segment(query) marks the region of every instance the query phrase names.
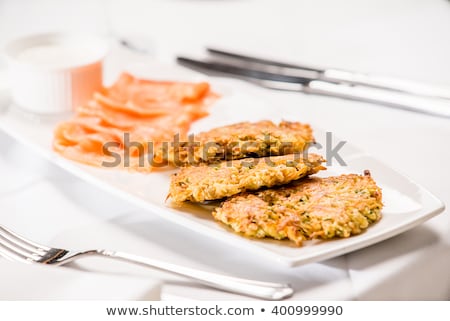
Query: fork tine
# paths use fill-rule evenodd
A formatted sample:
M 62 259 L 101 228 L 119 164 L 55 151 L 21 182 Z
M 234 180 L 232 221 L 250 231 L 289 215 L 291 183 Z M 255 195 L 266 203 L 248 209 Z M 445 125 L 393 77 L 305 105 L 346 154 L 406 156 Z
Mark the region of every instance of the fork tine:
M 1 226 L 0 227 L 0 244 L 2 247 L 2 254 L 5 256 L 10 255 L 8 257 L 16 260 L 27 261 L 31 260 L 36 261 L 40 259 L 49 250 L 43 249 L 48 247 L 39 245 L 22 237 L 11 231 Z
M 0 235 L 12 242 L 18 244 L 22 247 L 34 252 L 37 251 L 43 252 L 47 252 L 50 248 L 46 246 L 39 244 L 25 238 L 6 228 L 2 226 L 0 226 Z
M 56 248 L 51 248 L 31 241 L 21 236 L 2 226 L 0 226 L 0 254 L 8 258 L 28 263 L 53 264 L 69 252 L 67 250 Z
M 26 257 L 17 253 L 16 251 L 12 250 L 5 246 L 4 245 L 1 241 L 0 243 L 0 256 L 4 256 L 3 257 L 12 261 L 18 261 L 20 262 L 29 264 L 33 262 Z
M 14 252 L 26 258 L 34 260 L 40 259 L 38 258 L 42 256 L 42 254 L 36 251 L 31 251 L 20 246 L 20 244 L 16 243 L 13 242 L 4 237 L 0 233 L 0 243 L 5 250 L 9 250 Z

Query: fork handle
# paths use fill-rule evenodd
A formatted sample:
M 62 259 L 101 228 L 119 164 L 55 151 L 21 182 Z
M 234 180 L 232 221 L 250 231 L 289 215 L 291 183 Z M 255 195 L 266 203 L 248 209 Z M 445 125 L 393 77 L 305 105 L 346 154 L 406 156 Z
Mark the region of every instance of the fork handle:
M 233 277 L 209 272 L 201 271 L 169 263 L 130 254 L 121 252 L 102 250 L 98 250 L 96 254 L 123 261 L 172 273 L 193 279 L 203 284 L 226 291 L 250 296 L 263 299 L 274 300 L 280 300 L 289 297 L 293 294 L 293 290 L 290 285 L 285 284 L 265 282 Z

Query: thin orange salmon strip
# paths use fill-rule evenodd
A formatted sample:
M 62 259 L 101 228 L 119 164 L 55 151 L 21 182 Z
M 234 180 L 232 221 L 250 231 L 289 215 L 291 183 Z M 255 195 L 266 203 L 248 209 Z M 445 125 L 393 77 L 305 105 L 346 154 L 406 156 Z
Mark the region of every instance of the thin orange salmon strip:
M 138 79 L 127 73 L 123 73 L 112 86 L 103 88 L 100 92 L 95 93 L 90 101 L 76 108 L 74 118 L 60 124 L 55 128 L 53 146 L 54 150 L 69 159 L 85 164 L 101 167 L 103 163 L 115 160 L 112 154 L 105 153 L 104 147 L 106 143 L 114 143 L 108 150 L 121 157 L 118 167 L 126 167 L 129 162 L 128 169 L 146 172 L 151 171 L 151 165 L 147 164 L 142 166 L 142 156 L 146 157 L 147 161 L 155 155 L 149 155 L 148 142 L 158 147 L 164 142 L 170 142 L 176 134 L 183 136 L 187 134 L 192 123 L 197 120 L 208 115 L 208 108 L 219 96 L 211 91 L 210 85 L 204 82 L 194 83 Z M 124 140 L 125 134 L 129 134 L 129 140 L 143 144 L 146 155 L 139 155 L 140 149 L 132 149 L 127 161 L 125 161 L 126 142 Z

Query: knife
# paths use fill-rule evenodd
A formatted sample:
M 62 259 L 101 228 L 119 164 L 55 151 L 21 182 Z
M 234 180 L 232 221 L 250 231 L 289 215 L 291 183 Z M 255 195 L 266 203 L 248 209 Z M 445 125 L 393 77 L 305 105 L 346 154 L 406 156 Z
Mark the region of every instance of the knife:
M 211 55 L 227 59 L 249 63 L 254 65 L 259 65 L 259 68 L 269 67 L 277 67 L 279 73 L 288 74 L 302 72 L 315 72 L 314 78 L 326 81 L 358 85 L 362 85 L 376 88 L 403 92 L 426 97 L 446 99 L 450 99 L 450 88 L 442 88 L 403 79 L 350 71 L 335 69 L 325 69 L 296 64 L 292 64 L 266 59 L 234 53 L 222 50 L 211 48 L 206 48 L 207 52 Z
M 303 92 L 309 94 L 315 94 L 324 95 L 385 105 L 389 106 L 436 116 L 450 118 L 450 102 L 444 99 L 434 99 L 422 96 L 411 95 L 407 93 L 393 90 L 387 90 L 378 87 L 358 85 L 333 81 L 325 81 L 319 77 L 315 78 L 313 73 L 317 72 L 313 70 L 307 70 L 309 76 L 303 72 L 296 75 L 285 73 L 280 73 L 273 69 L 256 69 L 255 64 L 249 64 L 244 67 L 242 65 L 219 62 L 218 61 L 198 60 L 180 56 L 176 58 L 178 63 L 187 67 L 206 72 L 210 72 L 230 75 L 248 81 L 263 87 L 271 89 Z M 277 68 L 288 68 L 284 66 L 273 66 Z

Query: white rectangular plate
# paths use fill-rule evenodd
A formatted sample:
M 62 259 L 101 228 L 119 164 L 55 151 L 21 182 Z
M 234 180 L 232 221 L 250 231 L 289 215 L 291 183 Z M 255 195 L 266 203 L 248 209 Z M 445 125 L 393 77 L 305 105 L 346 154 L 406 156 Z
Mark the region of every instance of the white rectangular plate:
M 0 111 L 0 128 L 33 150 L 38 152 L 53 162 L 90 183 L 108 191 L 168 220 L 211 238 L 226 242 L 237 249 L 244 248 L 289 266 L 294 266 L 326 259 L 337 256 L 368 246 L 394 236 L 420 224 L 443 211 L 444 207 L 443 203 L 426 190 L 392 169 L 347 143 L 340 153 L 348 166 L 332 165 L 320 176 L 328 176 L 346 173 L 362 173 L 366 169 L 370 170 L 374 178 L 383 190 L 384 207 L 382 220 L 360 235 L 348 238 L 329 241 L 307 242 L 301 247 L 296 247 L 287 241 L 249 239 L 233 233 L 222 225 L 214 221 L 208 208 L 192 205 L 181 208 L 172 208 L 165 201 L 169 186 L 170 176 L 175 170 L 160 171 L 149 174 L 131 173 L 126 171 L 94 168 L 78 164 L 61 157 L 52 150 L 51 146 L 54 127 L 61 119 L 38 117 L 23 113 L 12 106 Z M 285 102 L 273 101 L 269 92 L 246 83 L 235 80 L 215 78 L 208 78 L 214 89 L 223 96 L 212 108 L 210 116 L 199 121 L 191 128 L 194 132 L 240 121 L 254 121 L 262 119 L 270 119 L 278 123 L 287 114 L 292 121 L 302 121 L 299 109 L 294 105 Z M 138 76 L 150 75 L 152 79 L 197 80 L 205 77 L 176 67 L 155 66 L 139 73 Z M 320 143 L 325 143 L 325 132 L 314 127 L 316 140 Z M 184 235 L 172 235 L 181 239 L 190 236 L 188 232 Z

